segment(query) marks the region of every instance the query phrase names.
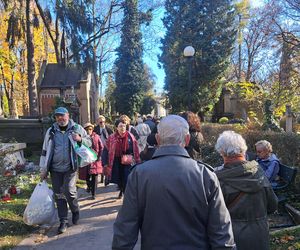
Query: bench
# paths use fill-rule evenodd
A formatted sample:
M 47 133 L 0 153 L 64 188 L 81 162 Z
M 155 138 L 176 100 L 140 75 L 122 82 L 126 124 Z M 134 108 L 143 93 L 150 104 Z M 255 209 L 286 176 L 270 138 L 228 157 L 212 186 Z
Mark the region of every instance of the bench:
M 278 175 L 280 179 L 279 178 L 278 184 L 277 186 L 273 186 L 273 190 L 276 191 L 282 190 L 286 188 L 291 184 L 294 182 L 298 170 L 297 168 L 288 166 L 280 163 L 280 167 Z

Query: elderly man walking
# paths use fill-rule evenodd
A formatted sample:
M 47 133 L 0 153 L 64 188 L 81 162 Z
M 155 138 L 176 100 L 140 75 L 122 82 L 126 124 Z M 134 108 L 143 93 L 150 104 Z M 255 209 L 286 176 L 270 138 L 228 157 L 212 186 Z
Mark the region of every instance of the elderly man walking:
M 78 124 L 76 124 L 73 120 L 69 119 L 69 113 L 67 109 L 63 107 L 60 107 L 55 110 L 55 116 L 56 122 L 47 130 L 44 141 L 42 153 L 40 161 L 41 180 L 46 179 L 49 171 L 50 172 L 52 184 L 58 211 L 58 215 L 60 220 L 60 225 L 57 232 L 60 234 L 65 232 L 67 228 L 68 216 L 68 209 L 67 205 L 69 205 L 72 215 L 72 223 L 77 225 L 79 218 L 79 207 L 77 199 L 76 178 L 76 173 L 78 166 L 78 159 L 72 146 L 71 139 L 79 144 L 83 143 L 89 147 L 92 145 L 91 139 L 87 135 L 86 131 Z
M 191 159 L 184 148 L 190 140 L 188 123 L 183 118 L 176 115 L 169 115 L 161 120 L 156 137 L 159 147 L 154 154 L 152 160 L 143 163 L 136 166 L 129 176 L 123 204 L 115 222 L 112 249 L 134 249 L 140 230 L 141 236 L 141 250 L 156 249 L 180 250 L 185 249 L 235 249 L 231 222 L 229 213 L 226 207 L 217 177 L 212 171 L 211 167 Z

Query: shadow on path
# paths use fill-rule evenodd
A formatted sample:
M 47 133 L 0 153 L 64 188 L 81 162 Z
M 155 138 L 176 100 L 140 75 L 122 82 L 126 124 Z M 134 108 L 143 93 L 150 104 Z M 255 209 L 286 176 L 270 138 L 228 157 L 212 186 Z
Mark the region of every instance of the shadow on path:
M 66 233 L 57 236 L 57 225 L 56 225 L 46 232 L 42 234 L 37 233 L 24 240 L 14 249 L 17 250 L 31 249 L 48 250 L 58 250 L 62 249 L 81 250 L 106 250 L 111 249 L 111 245 L 113 234 L 113 224 L 122 203 L 122 199 L 115 199 L 118 195 L 118 191 L 116 191 L 116 186 L 111 185 L 107 187 L 103 187 L 103 184 L 99 184 L 97 192 L 96 200 L 90 200 L 90 194 L 86 193 L 83 189 L 78 189 L 79 201 L 81 210 L 79 224 L 77 225 L 72 225 L 71 220 L 71 214 L 69 218 L 70 225 Z M 138 245 L 133 249 L 139 249 Z

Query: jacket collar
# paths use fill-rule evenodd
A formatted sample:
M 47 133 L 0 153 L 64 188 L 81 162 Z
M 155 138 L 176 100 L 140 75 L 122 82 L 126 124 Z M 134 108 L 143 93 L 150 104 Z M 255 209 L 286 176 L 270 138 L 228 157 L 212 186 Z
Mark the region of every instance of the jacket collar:
M 157 158 L 162 156 L 173 155 L 181 156 L 185 157 L 190 158 L 190 157 L 187 151 L 182 147 L 178 145 L 168 145 L 166 146 L 160 146 L 160 147 L 156 149 L 155 154 L 154 152 L 152 159 Z

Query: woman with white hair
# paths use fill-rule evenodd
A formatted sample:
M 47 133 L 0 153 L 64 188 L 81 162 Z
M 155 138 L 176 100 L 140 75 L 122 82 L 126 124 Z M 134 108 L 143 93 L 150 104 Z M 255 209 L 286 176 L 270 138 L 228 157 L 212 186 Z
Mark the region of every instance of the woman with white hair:
M 272 153 L 273 151 L 271 143 L 265 140 L 261 140 L 255 143 L 255 144 L 257 156 L 257 161 L 264 171 L 266 176 L 272 184 L 273 186 L 277 186 L 276 180 L 278 177 L 279 170 L 280 168 L 279 164 L 279 160 L 276 155 Z
M 242 136 L 232 131 L 224 131 L 219 137 L 215 147 L 222 157 L 224 161 L 224 167 L 216 173 L 219 179 L 223 193 L 226 205 L 230 213 L 233 226 L 233 230 L 235 241 L 237 245 L 237 249 L 248 250 L 256 249 L 263 250 L 269 249 L 269 234 L 267 214 L 276 211 L 278 202 L 276 196 L 273 191 L 270 183 L 262 170 L 256 161 L 247 161 L 245 158 L 247 147 L 246 143 Z

